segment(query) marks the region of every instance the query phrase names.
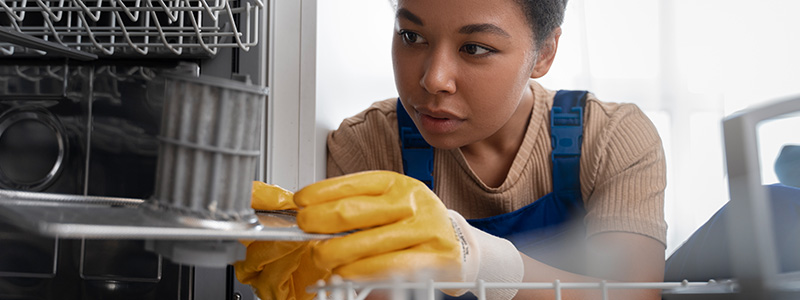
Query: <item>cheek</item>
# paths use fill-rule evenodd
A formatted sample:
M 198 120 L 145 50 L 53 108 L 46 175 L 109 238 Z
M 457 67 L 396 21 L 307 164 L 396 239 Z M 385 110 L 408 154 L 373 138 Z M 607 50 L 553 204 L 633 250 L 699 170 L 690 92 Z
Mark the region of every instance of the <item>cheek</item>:
M 524 86 L 526 88 L 529 77 L 525 71 L 520 71 L 519 65 L 506 63 L 507 64 L 497 64 L 487 68 L 475 69 L 463 72 L 461 78 L 464 79 L 461 87 L 463 91 L 477 96 L 484 99 L 480 102 L 485 106 L 492 106 L 488 103 L 495 105 L 503 105 L 507 102 L 512 101 L 518 101 L 522 94 Z
M 417 85 L 419 81 L 417 62 L 401 49 L 399 49 L 395 46 L 393 46 L 392 57 L 395 81 L 396 87 L 402 98 L 405 92 Z
M 524 90 L 527 86 L 529 78 L 524 70 L 521 73 L 518 65 L 509 64 L 507 65 L 495 66 L 489 69 L 477 70 L 470 72 L 465 72 L 463 78 L 469 78 L 468 82 L 464 82 L 461 86 L 464 93 L 470 95 L 468 98 L 470 100 L 473 113 L 478 113 L 484 117 L 479 118 L 481 124 L 489 128 L 493 128 L 504 125 L 517 109 L 524 94 Z

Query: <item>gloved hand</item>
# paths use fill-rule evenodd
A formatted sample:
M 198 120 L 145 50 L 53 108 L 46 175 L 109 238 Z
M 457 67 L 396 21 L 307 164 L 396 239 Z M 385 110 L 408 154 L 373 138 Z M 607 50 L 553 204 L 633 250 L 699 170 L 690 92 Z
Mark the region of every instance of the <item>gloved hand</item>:
M 237 277 L 242 283 L 251 285 L 260 299 L 264 300 L 303 299 L 312 299 L 313 295 L 307 293 L 305 289 L 320 279 L 326 280 L 330 275 L 330 271 L 316 267 L 311 257 L 311 248 L 317 241 L 296 242 L 290 241 L 243 241 L 247 248 L 246 259 L 235 263 L 234 265 Z M 280 210 L 297 208 L 293 200 L 293 193 L 276 186 L 254 181 L 251 203 L 252 208 L 259 210 Z
M 297 217 L 298 226 L 306 232 L 330 234 L 358 230 L 352 234 L 323 241 L 313 246 L 313 259 L 320 268 L 329 269 L 347 279 L 384 278 L 390 275 L 413 276 L 417 271 L 425 269 L 435 272 L 434 279 L 440 281 L 474 282 L 478 279 L 489 281 L 520 282 L 523 274 L 522 260 L 518 251 L 509 241 L 485 233 L 472 227 L 456 212 L 447 210 L 437 196 L 420 181 L 397 173 L 385 171 L 371 171 L 347 175 L 318 182 L 298 191 L 293 198 L 301 208 Z M 511 299 L 517 290 L 493 290 L 487 290 L 488 299 Z M 457 297 L 468 290 L 443 291 Z

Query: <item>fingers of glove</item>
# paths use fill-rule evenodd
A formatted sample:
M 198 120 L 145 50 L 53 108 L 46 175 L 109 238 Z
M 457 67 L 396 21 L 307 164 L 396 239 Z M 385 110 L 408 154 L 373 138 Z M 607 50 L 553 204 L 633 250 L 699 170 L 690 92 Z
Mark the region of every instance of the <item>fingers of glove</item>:
M 235 266 L 237 273 L 237 277 L 241 272 L 243 277 L 248 273 L 256 273 L 264 270 L 266 266 L 280 261 L 279 267 L 290 267 L 297 264 L 303 251 L 308 251 L 309 247 L 308 242 L 253 242 L 247 248 L 245 260 L 236 262 Z M 294 270 L 286 270 L 290 272 Z M 273 268 L 276 266 L 269 266 Z
M 303 231 L 314 233 L 338 233 L 358 229 L 369 228 L 392 223 L 414 215 L 415 211 L 412 201 L 395 196 L 391 197 L 371 196 L 355 196 L 350 198 L 308 206 L 300 210 L 297 216 L 297 224 Z
M 386 193 L 398 179 L 402 179 L 402 175 L 394 172 L 386 171 L 365 171 L 332 178 L 317 182 L 302 189 L 295 194 L 295 202 L 300 206 L 306 206 L 333 201 L 344 198 L 362 195 L 380 195 Z
M 296 272 L 293 275 L 295 294 L 298 295 L 298 299 L 311 299 L 313 295 L 308 294 L 306 291 L 307 287 L 315 285 L 318 280 L 327 281 L 332 273 L 329 270 L 323 269 L 316 266 L 314 262 L 310 251 L 306 251 L 302 256 Z M 306 298 L 300 296 L 300 295 L 307 296 Z
M 297 209 L 297 206 L 294 201 L 293 193 L 278 186 L 258 181 L 253 181 L 251 201 L 251 208 L 259 210 L 276 210 Z
M 255 242 L 250 244 L 245 260 L 234 263 L 236 275 L 240 282 L 252 285 L 261 299 L 295 299 L 295 294 L 294 281 L 296 281 L 293 276 L 303 263 L 303 257 L 309 256 L 310 242 Z
M 261 272 L 255 282 L 250 283 L 255 289 L 256 293 L 261 300 L 271 300 L 292 299 L 296 299 L 294 285 L 294 281 L 290 274 L 280 274 L 273 272 Z
M 332 271 L 336 274 L 348 279 L 362 279 L 379 280 L 388 279 L 394 276 L 398 276 L 409 279 L 429 276 L 438 280 L 453 281 L 461 281 L 460 268 L 458 257 L 446 252 L 432 252 L 427 250 L 415 248 L 412 248 L 370 257 L 340 266 Z
M 386 253 L 398 251 L 416 246 L 422 243 L 434 241 L 439 238 L 434 231 L 441 227 L 435 226 L 425 230 L 406 222 L 399 222 L 392 224 L 357 232 L 341 237 L 335 238 L 320 242 L 312 248 L 314 258 L 317 266 L 327 269 L 334 269 L 342 265 L 348 264 L 361 259 Z

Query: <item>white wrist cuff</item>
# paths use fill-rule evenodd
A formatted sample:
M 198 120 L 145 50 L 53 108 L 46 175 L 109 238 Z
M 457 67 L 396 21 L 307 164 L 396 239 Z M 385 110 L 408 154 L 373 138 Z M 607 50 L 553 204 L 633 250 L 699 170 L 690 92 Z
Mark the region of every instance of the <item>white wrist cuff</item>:
M 489 282 L 521 282 L 524 274 L 523 262 L 519 252 L 510 241 L 491 235 L 469 225 L 463 217 L 453 210 L 448 210 L 457 236 L 462 244 L 462 277 L 465 282 L 475 282 L 480 279 Z M 513 298 L 517 291 L 516 289 L 486 289 L 486 299 L 497 299 L 504 300 Z M 477 288 L 468 290 L 477 295 Z M 456 296 L 463 294 L 467 290 L 460 290 Z

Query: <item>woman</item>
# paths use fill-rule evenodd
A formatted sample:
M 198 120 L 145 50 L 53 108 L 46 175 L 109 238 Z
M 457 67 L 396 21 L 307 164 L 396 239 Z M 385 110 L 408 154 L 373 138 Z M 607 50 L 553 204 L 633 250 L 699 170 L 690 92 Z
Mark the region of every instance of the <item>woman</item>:
M 517 282 L 596 281 L 601 279 L 578 274 L 589 274 L 609 280 L 654 282 L 663 280 L 666 225 L 663 218 L 664 158 L 660 140 L 652 124 L 635 105 L 599 102 L 592 94 L 574 94 L 577 104 L 551 110 L 560 97 L 532 80 L 547 74 L 557 51 L 565 5 L 564 1 L 508 0 L 399 0 L 397 4 L 392 55 L 399 98 L 374 103 L 369 109 L 347 120 L 328 137 L 328 176 L 334 178 L 306 187 L 291 198 L 301 207 L 297 225 L 309 232 L 335 233 L 358 230 L 346 236 L 291 248 L 293 264 L 278 281 L 260 278 L 259 267 L 265 269 L 263 247 L 249 247 L 247 263 L 236 265 L 240 280 L 254 285 L 263 299 L 269 290 L 294 290 L 332 272 L 348 278 L 374 277 L 391 272 L 410 273 L 422 268 L 437 269 L 436 280 L 472 282 L 476 280 Z M 397 119 L 407 115 L 433 152 L 433 193 L 422 183 L 402 175 L 418 158 L 405 157 L 401 138 L 416 131 L 399 129 Z M 493 290 L 488 299 L 528 299 L 553 293 L 548 290 Z M 551 124 L 550 120 L 571 114 L 582 126 L 572 138 L 561 138 L 553 128 L 566 125 Z M 599 291 L 565 290 L 562 297 L 580 299 L 598 297 Z M 659 290 L 625 291 L 631 299 L 658 299 Z M 522 225 L 521 229 L 508 230 L 507 219 Z M 580 233 L 580 239 L 561 238 L 575 232 Z M 467 290 L 444 291 L 457 297 Z M 371 170 L 387 170 L 396 172 L 361 172 Z

